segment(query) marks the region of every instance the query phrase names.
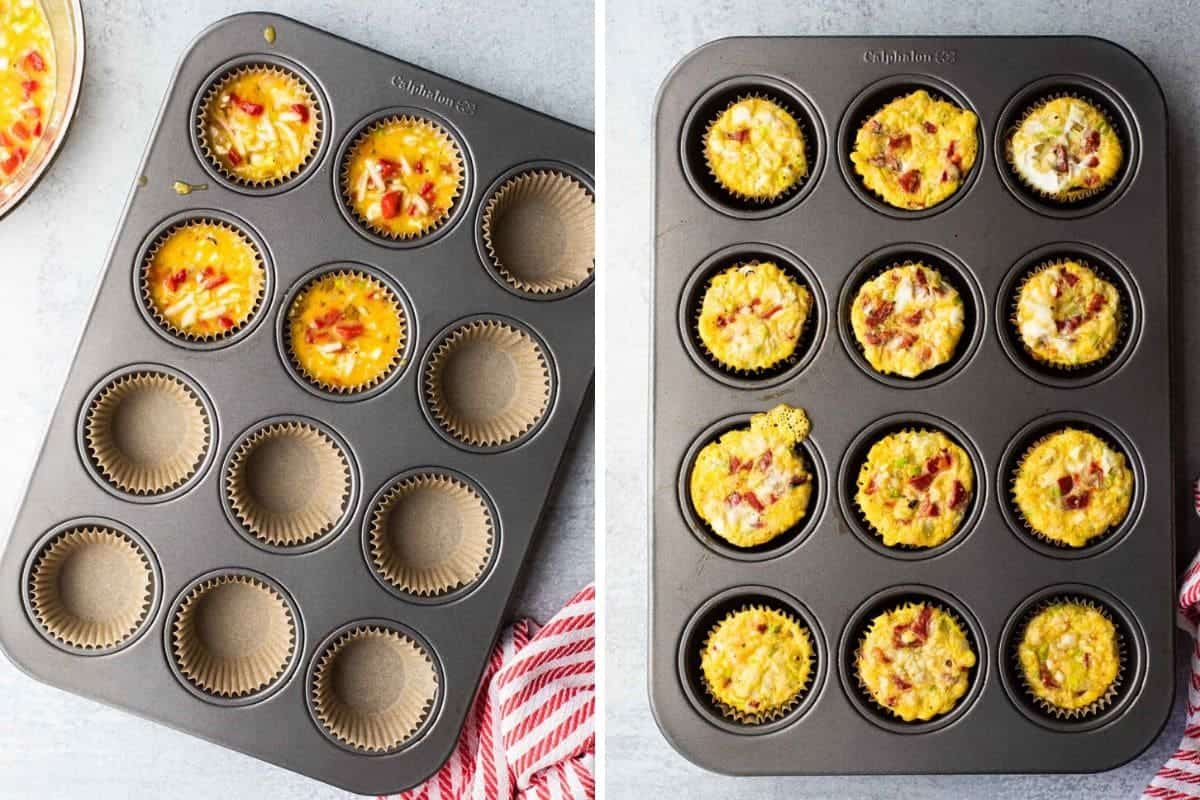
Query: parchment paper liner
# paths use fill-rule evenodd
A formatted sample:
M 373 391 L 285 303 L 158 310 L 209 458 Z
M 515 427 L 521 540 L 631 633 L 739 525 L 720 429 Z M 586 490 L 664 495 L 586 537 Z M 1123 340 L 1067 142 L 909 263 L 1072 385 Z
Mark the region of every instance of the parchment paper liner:
M 372 513 L 369 535 L 370 549 L 374 570 L 390 584 L 403 592 L 426 597 L 441 595 L 472 583 L 479 578 L 491 557 L 494 541 L 494 524 L 487 505 L 474 488 L 450 476 L 438 473 L 425 473 L 404 479 L 394 484 L 381 498 Z
M 925 719 L 904 720 L 895 710 L 879 702 L 871 689 L 862 678 L 859 662 L 867 636 L 877 617 L 903 609 L 921 606 L 928 606 L 949 616 L 963 633 L 971 651 L 975 655 L 977 666 L 979 661 L 978 643 L 974 641 L 970 628 L 954 609 L 933 598 L 924 598 L 919 602 L 909 601 L 892 606 L 882 607 L 868 619 L 860 632 L 854 656 L 854 671 L 855 681 L 863 699 L 876 709 L 905 724 L 922 724 L 942 718 L 955 712 L 964 699 L 970 695 L 973 682 L 978 679 L 978 674 L 970 675 L 966 691 L 956 699 L 953 707 L 946 711 Z
M 343 162 L 339 168 L 339 183 L 343 202 L 353 218 L 366 230 L 380 237 L 397 241 L 411 240 L 427 235 L 441 228 L 451 217 L 455 207 L 459 203 L 465 182 L 465 163 L 461 149 L 453 136 L 439 124 L 430 119 L 405 114 L 386 117 L 376 121 L 358 133 L 345 152 Z M 399 232 L 377 226 L 358 212 L 354 205 L 350 182 L 350 168 L 357 150 L 363 139 L 381 128 L 403 124 L 411 125 L 431 131 L 449 145 L 454 155 L 459 180 L 454 196 L 442 216 L 418 231 L 412 232 Z
M 1115 124 L 1104 105 L 1096 102 L 1092 99 L 1073 92 L 1057 92 L 1040 97 L 1026 106 L 1019 119 L 1008 128 L 1005 137 L 1005 161 L 1012 175 L 1016 177 L 1021 186 L 1045 201 L 1055 204 L 1066 206 L 1091 198 L 1111 188 L 1120 178 L 1129 154 L 1128 140 L 1120 128 Z M 1122 160 L 1115 173 L 1105 181 L 1090 188 L 1068 190 L 1061 195 L 1046 192 L 1030 183 L 1017 167 L 1012 149 L 1013 136 L 1023 123 L 1035 112 L 1051 101 L 1062 98 L 1070 98 L 1087 104 L 1100 113 L 1108 123 L 1110 128 L 1117 136 L 1122 148 Z
M 64 531 L 50 540 L 36 558 L 26 589 L 36 621 L 44 631 L 63 644 L 82 650 L 102 650 L 116 647 L 130 639 L 141 627 L 150 611 L 155 577 L 148 556 L 136 541 L 115 529 L 89 525 Z
M 273 587 L 249 575 L 233 573 L 213 577 L 191 590 L 171 620 L 171 651 L 179 670 L 190 683 L 208 694 L 228 698 L 244 697 L 265 689 L 284 674 L 292 658 L 296 642 L 296 623 L 288 603 Z
M 497 273 L 513 288 L 538 294 L 551 294 L 570 290 L 585 281 L 595 270 L 595 219 L 594 198 L 584 185 L 568 174 L 552 170 L 540 169 L 521 173 L 509 179 L 496 190 L 485 205 L 481 223 L 481 231 L 488 255 Z
M 1027 696 L 1043 712 L 1060 720 L 1081 721 L 1097 715 L 1110 706 L 1122 687 L 1125 676 L 1128 655 L 1127 644 L 1119 626 L 1106 607 L 1086 597 L 1068 594 L 1043 600 L 1027 611 L 1015 631 L 1010 648 L 1016 675 Z M 1019 655 L 1019 649 L 1031 620 L 1040 613 L 1052 607 L 1066 604 L 1078 604 L 1096 611 L 1114 625 L 1118 658 L 1118 672 L 1104 695 L 1089 705 L 1076 709 L 1061 708 L 1038 696 L 1027 680 Z
M 344 514 L 350 491 L 350 470 L 348 457 L 334 440 L 318 428 L 298 421 L 289 421 L 269 424 L 255 431 L 239 444 L 227 467 L 226 484 L 229 502 L 235 516 L 249 534 L 266 544 L 283 547 L 303 545 L 320 537 L 335 527 Z
M 203 405 L 192 388 L 176 377 L 165 373 L 146 371 L 121 375 L 101 390 L 85 413 L 84 440 L 88 458 L 108 482 L 122 491 L 141 496 L 152 496 L 172 491 L 190 480 L 201 466 L 211 445 L 211 422 Z
M 1113 279 L 1106 268 L 1097 266 L 1096 262 L 1081 255 L 1073 255 L 1068 258 L 1052 258 L 1041 262 L 1028 270 L 1009 299 L 1009 322 L 1016 342 L 1022 351 L 1042 367 L 1070 374 L 1082 369 L 1097 370 L 1112 362 L 1120 353 L 1128 340 L 1128 312 L 1126 308 L 1129 300 L 1119 281 Z M 1117 331 L 1113 344 L 1105 354 L 1091 361 L 1074 364 L 1068 364 L 1046 360 L 1034 353 L 1027 345 L 1020 331 L 1018 319 L 1018 305 L 1020 296 L 1028 282 L 1040 272 L 1056 266 L 1065 266 L 1069 260 L 1086 266 L 1116 289 L 1120 305 L 1117 311 Z
M 799 627 L 804 633 L 810 646 L 809 667 L 804 683 L 798 691 L 783 705 L 752 714 L 730 706 L 718 700 L 701 669 L 700 680 L 706 695 L 717 710 L 725 717 L 744 725 L 760 725 L 782 718 L 794 710 L 804 699 L 813 684 L 815 674 L 818 667 L 816 650 L 813 644 L 811 631 L 805 623 L 783 608 L 756 603 L 748 604 L 728 613 L 710 628 L 700 651 L 702 660 L 711 639 L 722 624 L 730 620 L 738 614 L 749 611 L 773 611 L 779 613 Z
M 240 228 L 223 220 L 204 217 L 195 217 L 171 226 L 158 235 L 148 249 L 142 262 L 139 266 L 139 294 L 144 307 L 158 326 L 175 337 L 190 342 L 214 342 L 230 338 L 243 331 L 261 311 L 264 304 L 267 283 L 265 266 L 262 254 L 252 239 Z M 181 330 L 162 314 L 152 297 L 148 280 L 150 266 L 160 250 L 172 235 L 187 228 L 202 225 L 220 228 L 235 234 L 253 253 L 260 273 L 259 290 L 251 309 L 245 318 L 226 330 L 201 335 Z
M 436 347 L 426 366 L 423 389 L 431 412 L 438 425 L 455 439 L 477 447 L 495 447 L 512 442 L 537 425 L 548 409 L 551 386 L 549 362 L 538 344 L 526 332 L 498 320 L 477 320 L 463 324 L 450 332 Z
M 741 201 L 763 205 L 780 203 L 792 196 L 803 187 L 814 171 L 813 132 L 809 131 L 805 123 L 805 116 L 797 112 L 794 104 L 776 95 L 759 92 L 752 92 L 739 95 L 709 120 L 702 135 L 700 146 L 709 176 L 722 191 Z M 805 156 L 806 172 L 786 188 L 777 194 L 765 196 L 756 196 L 746 195 L 727 186 L 717 175 L 709 158 L 707 144 L 708 135 L 713 127 L 725 112 L 735 105 L 748 99 L 757 99 L 771 102 L 783 109 L 797 124 L 802 140 L 803 149 Z
M 310 689 L 315 715 L 323 728 L 336 739 L 356 749 L 375 753 L 396 750 L 414 737 L 432 711 L 440 690 L 438 675 L 430 656 L 418 642 L 396 631 L 378 626 L 362 625 L 340 636 L 318 656 Z
M 221 175 L 235 184 L 255 189 L 279 186 L 297 177 L 312 163 L 325 133 L 323 109 L 314 91 L 307 81 L 298 74 L 275 64 L 257 63 L 236 67 L 212 82 L 199 105 L 198 117 L 194 122 L 197 129 L 197 138 L 202 154 Z M 289 80 L 307 96 L 313 127 L 313 132 L 308 153 L 303 157 L 295 168 L 284 174 L 265 180 L 251 180 L 232 171 L 210 146 L 206 122 L 209 109 L 230 83 L 252 73 L 269 73 Z

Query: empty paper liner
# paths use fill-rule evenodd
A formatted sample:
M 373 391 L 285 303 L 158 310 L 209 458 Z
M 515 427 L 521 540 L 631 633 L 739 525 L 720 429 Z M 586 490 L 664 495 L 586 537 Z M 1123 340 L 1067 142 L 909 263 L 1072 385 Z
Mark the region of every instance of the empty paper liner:
M 285 673 L 295 653 L 296 641 L 296 621 L 290 606 L 278 590 L 257 577 L 243 573 L 227 573 L 206 580 L 193 587 L 179 602 L 170 623 L 170 650 L 176 666 L 185 680 L 204 693 L 221 698 L 243 698 L 265 690 Z
M 120 375 L 98 391 L 85 413 L 83 437 L 87 458 L 104 480 L 120 491 L 141 496 L 156 496 L 175 490 L 195 476 L 205 460 L 211 445 L 211 419 L 196 390 L 179 378 L 163 372 L 139 371 Z
M 373 569 L 388 584 L 402 592 L 425 597 L 434 597 L 471 584 L 479 578 L 489 562 L 494 546 L 494 524 L 489 507 L 477 489 L 456 477 L 429 471 L 398 480 L 378 500 L 372 513 L 369 531 L 369 547 Z
M 430 655 L 419 642 L 398 631 L 375 625 L 361 625 L 339 636 L 317 658 L 311 681 L 311 704 L 318 722 L 327 734 L 350 748 L 375 753 L 395 751 L 413 739 L 430 715 L 439 694 L 439 675 Z
M 247 533 L 262 543 L 279 547 L 297 546 L 310 542 L 331 531 L 343 517 L 350 494 L 351 478 L 348 456 L 331 436 L 313 424 L 297 421 L 284 421 L 264 425 L 246 435 L 234 451 L 225 470 L 225 484 L 228 501 L 237 520 Z
M 31 610 L 39 627 L 53 639 L 66 646 L 82 650 L 107 650 L 116 648 L 130 641 L 142 627 L 150 613 L 155 587 L 155 575 L 148 555 L 141 545 L 130 536 L 116 529 L 91 525 L 67 529 L 47 541 L 33 563 L 26 589 Z
M 488 256 L 495 271 L 507 284 L 518 290 L 538 294 L 549 294 L 567 291 L 583 283 L 595 270 L 595 233 L 594 197 L 582 183 L 567 174 L 551 170 L 533 170 L 516 175 L 503 183 L 488 200 L 482 216 L 482 234 Z

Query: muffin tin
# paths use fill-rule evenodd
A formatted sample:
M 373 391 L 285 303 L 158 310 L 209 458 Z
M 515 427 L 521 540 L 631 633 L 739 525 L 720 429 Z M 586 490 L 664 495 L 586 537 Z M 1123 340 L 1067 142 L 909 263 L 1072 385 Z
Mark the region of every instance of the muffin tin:
M 1085 772 L 1115 767 L 1144 750 L 1163 727 L 1173 700 L 1174 485 L 1171 411 L 1166 108 L 1157 81 L 1138 59 L 1117 45 L 1095 38 L 727 38 L 696 50 L 676 67 L 659 91 L 654 138 L 654 347 L 652 388 L 650 696 L 659 726 L 676 749 L 703 768 L 734 774 Z M 696 451 L 726 430 L 781 402 L 807 409 L 814 428 L 803 449 L 817 480 L 807 518 L 780 538 L 753 550 L 736 549 L 714 536 L 691 509 L 687 480 Z M 976 110 L 981 153 L 959 192 L 938 206 L 911 212 L 884 206 L 862 188 L 849 165 L 849 147 L 861 119 L 894 97 L 920 87 Z M 1116 529 L 1079 551 L 1054 547 L 1023 530 L 1008 494 L 1015 461 L 1038 435 L 1063 423 L 1083 426 L 1123 449 L 1134 472 L 1136 489 L 1130 514 Z M 903 427 L 938 427 L 964 447 L 975 466 L 976 490 L 959 532 L 930 550 L 886 548 L 857 515 L 853 495 L 859 464 L 873 440 Z M 853 657 L 865 625 L 878 612 L 912 601 L 933 603 L 959 618 L 977 654 L 970 687 L 953 711 L 924 723 L 905 723 L 873 703 L 857 684 Z M 806 694 L 784 718 L 755 727 L 724 718 L 707 697 L 698 672 L 701 644 L 714 619 L 750 603 L 783 607 L 807 624 L 815 640 L 815 675 Z M 766 256 L 777 259 L 815 293 L 815 330 L 804 332 L 799 353 L 781 369 L 757 375 L 729 374 L 708 359 L 695 334 L 695 312 L 707 278 L 721 267 Z M 1084 719 L 1057 719 L 1028 699 L 1015 672 L 1014 636 L 1030 608 L 1059 595 L 1102 604 L 1120 630 L 1126 666 L 1118 694 L 1107 708 Z M 1130 313 L 1117 353 L 1092 369 L 1060 373 L 1029 362 L 1010 326 L 1011 293 L 1024 269 L 1064 252 L 1084 256 L 1114 279 Z M 850 331 L 848 307 L 859 284 L 906 257 L 927 259 L 957 286 L 966 306 L 967 329 L 951 362 L 914 380 L 881 375 L 868 367 Z M 1068 89 L 1100 99 L 1124 139 L 1129 162 L 1112 188 L 1085 202 L 1059 206 L 1025 194 L 1003 164 L 1004 134 L 1029 100 Z M 727 102 L 754 92 L 774 97 L 798 115 L 814 158 L 809 178 L 775 203 L 750 205 L 725 194 L 704 172 L 699 137 Z
M 384 795 L 410 787 L 435 772 L 455 746 L 592 378 L 594 293 L 588 268 L 568 290 L 527 293 L 508 285 L 494 268 L 477 228 L 492 191 L 510 177 L 527 173 L 567 175 L 591 203 L 593 134 L 281 16 L 248 13 L 221 21 L 200 35 L 180 61 L 130 196 L 95 303 L 0 566 L 8 601 L 0 605 L 0 643 L 16 665 L 41 680 L 358 793 Z M 362 121 L 390 109 L 437 120 L 461 142 L 468 179 L 454 216 L 432 236 L 397 243 L 374 240 L 343 214 L 336 154 Z M 197 100 L 224 71 L 248 63 L 283 65 L 310 80 L 321 107 L 321 142 L 311 163 L 295 177 L 262 190 L 219 178 L 191 136 Z M 372 274 L 397 295 L 407 325 L 402 364 L 385 379 L 360 394 L 321 391 L 295 370 L 282 337 L 289 300 L 317 269 L 350 268 Z M 197 217 L 243 230 L 262 258 L 267 281 L 259 310 L 228 337 L 199 341 L 175 336 L 146 311 L 137 275 L 159 232 Z M 504 330 L 537 358 L 536 420 L 521 419 L 508 435 L 468 441 L 439 423 L 426 372 L 443 339 L 463 327 Z M 457 406 L 487 421 L 528 378 L 500 345 L 486 341 L 440 362 Z M 427 568 L 440 558 L 455 559 L 450 577 L 395 566 Z M 394 486 L 424 488 L 397 513 Z M 376 506 L 387 501 L 382 545 L 373 544 Z M 445 531 L 445 538 L 413 542 L 405 531 Z M 472 386 L 468 373 L 482 366 L 493 380 Z

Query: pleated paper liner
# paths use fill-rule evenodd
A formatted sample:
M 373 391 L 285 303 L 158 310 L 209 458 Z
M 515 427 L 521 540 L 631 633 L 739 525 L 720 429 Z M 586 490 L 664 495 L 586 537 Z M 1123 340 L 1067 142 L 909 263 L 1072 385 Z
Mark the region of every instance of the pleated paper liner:
M 801 189 L 814 173 L 816 166 L 814 162 L 815 155 L 814 132 L 807 123 L 807 117 L 781 93 L 756 90 L 736 95 L 735 99 L 725 104 L 709 119 L 701 136 L 700 147 L 707 173 L 705 177 L 729 197 L 744 203 L 764 208 L 784 203 Z M 782 191 L 770 196 L 747 195 L 730 188 L 718 177 L 708 156 L 707 141 L 710 131 L 725 112 L 737 104 L 750 99 L 765 100 L 778 105 L 796 122 L 802 139 L 807 171 Z
M 1056 720 L 1072 722 L 1085 722 L 1101 714 L 1112 705 L 1124 686 L 1128 665 L 1128 646 L 1120 624 L 1105 605 L 1081 595 L 1065 594 L 1044 599 L 1025 612 L 1010 642 L 1010 650 L 1007 655 L 1025 699 L 1042 713 Z M 1031 621 L 1041 612 L 1062 604 L 1080 605 L 1097 612 L 1114 625 L 1119 663 L 1117 674 L 1101 698 L 1086 706 L 1074 709 L 1062 708 L 1037 695 L 1028 682 L 1019 657 L 1019 648 Z
M 233 184 L 251 189 L 262 189 L 280 186 L 296 178 L 313 162 L 325 132 L 324 110 L 312 86 L 296 72 L 276 64 L 263 62 L 247 64 L 235 67 L 214 81 L 204 94 L 198 106 L 198 114 L 194 122 L 199 148 L 203 156 L 218 173 Z M 216 152 L 209 136 L 209 111 L 234 81 L 254 73 L 272 75 L 282 78 L 304 93 L 314 123 L 309 141 L 300 143 L 307 146 L 307 152 L 293 168 L 267 179 L 253 180 L 234 171 L 222 156 Z
M 497 318 L 466 322 L 451 331 L 434 347 L 425 367 L 422 388 L 431 414 L 439 427 L 453 439 L 475 447 L 500 447 L 512 443 L 537 426 L 548 410 L 551 392 L 551 374 L 547 357 L 537 342 L 526 332 Z
M 175 338 L 185 342 L 200 343 L 211 343 L 231 339 L 246 329 L 262 310 L 266 300 L 267 278 L 263 254 L 249 235 L 238 227 L 222 219 L 198 216 L 170 226 L 157 236 L 146 251 L 138 270 L 138 292 L 143 307 L 158 327 Z M 251 311 L 245 317 L 226 330 L 200 335 L 180 329 L 164 315 L 152 298 L 150 284 L 148 278 L 151 264 L 166 242 L 175 234 L 183 230 L 198 226 L 209 226 L 223 229 L 234 234 L 253 252 L 257 262 L 260 277 L 258 293 Z
M 565 173 L 548 169 L 536 169 L 520 173 L 504 182 L 486 202 L 481 221 L 481 231 L 487 254 L 496 273 L 510 286 L 520 291 L 541 295 L 550 295 L 570 291 L 588 279 L 595 270 L 595 212 L 593 195 L 580 181 Z
M 205 694 L 224 699 L 245 698 L 266 690 L 286 672 L 295 653 L 297 638 L 297 623 L 290 605 L 277 589 L 255 576 L 239 572 L 230 572 L 207 579 L 195 586 L 178 604 L 170 623 L 170 651 L 179 672 L 193 686 Z
M 121 531 L 97 525 L 85 525 L 63 531 L 46 542 L 34 560 L 26 589 L 33 614 L 39 627 L 56 641 L 80 651 L 110 650 L 125 644 L 142 628 L 150 612 L 155 589 L 155 574 L 148 555 L 140 543 Z
M 352 749 L 372 753 L 387 753 L 400 749 L 417 735 L 432 712 L 441 689 L 438 672 L 423 645 L 400 631 L 378 625 L 362 624 L 340 635 L 316 657 L 310 688 L 312 709 L 321 727 L 328 735 Z
M 392 587 L 402 592 L 422 597 L 437 597 L 474 583 L 481 576 L 492 556 L 495 533 L 491 510 L 477 490 L 462 480 L 444 473 L 429 471 L 396 480 L 380 497 L 371 513 L 368 537 L 372 568 Z
M 288 360 L 298 376 L 315 388 L 330 394 L 353 395 L 370 391 L 389 380 L 404 364 L 410 321 L 396 292 L 384 281 L 367 272 L 350 269 L 339 269 L 321 273 L 311 278 L 292 300 L 282 327 L 281 335 Z M 360 384 L 349 385 L 329 383 L 308 369 L 296 355 L 292 342 L 291 323 L 293 316 L 303 303 L 309 290 L 322 281 L 350 277 L 366 281 L 372 285 L 373 289 L 388 299 L 399 322 L 399 335 L 394 354 L 387 367 L 372 378 Z
M 1005 167 L 1018 182 L 1021 187 L 1043 202 L 1066 208 L 1097 197 L 1105 193 L 1118 184 L 1127 168 L 1127 164 L 1131 150 L 1127 134 L 1114 120 L 1114 115 L 1106 102 L 1088 93 L 1061 91 L 1044 95 L 1026 105 L 1019 117 L 1006 131 L 1004 143 Z M 1115 173 L 1108 180 L 1093 187 L 1081 189 L 1072 189 L 1060 194 L 1048 193 L 1030 183 L 1017 167 L 1012 149 L 1012 138 L 1019 127 L 1034 113 L 1054 99 L 1071 98 L 1088 104 L 1100 112 L 1118 138 L 1122 148 L 1122 162 Z
M 812 634 L 805 622 L 783 608 L 755 603 L 749 603 L 730 611 L 710 627 L 700 652 L 702 656 L 707 650 L 709 642 L 720 626 L 740 613 L 750 611 L 774 611 L 781 614 L 794 623 L 802 630 L 810 646 L 808 669 L 803 685 L 782 705 L 755 713 L 748 713 L 720 701 L 701 671 L 699 683 L 703 686 L 708 699 L 714 707 L 726 718 L 740 724 L 750 726 L 766 724 L 780 719 L 795 710 L 803 701 L 814 684 L 814 675 L 818 667 L 816 653 L 812 640 Z
M 204 405 L 193 389 L 174 375 L 146 370 L 121 375 L 100 390 L 85 412 L 83 431 L 86 454 L 94 467 L 110 484 L 122 492 L 150 497 L 173 491 L 194 477 L 204 462 L 212 443 L 212 424 Z
M 356 222 L 365 230 L 377 236 L 394 241 L 411 241 L 430 234 L 444 226 L 452 217 L 455 206 L 464 201 L 461 196 L 465 185 L 466 167 L 462 152 L 455 138 L 441 125 L 431 119 L 403 114 L 391 116 L 375 121 L 359 132 L 346 151 L 342 163 L 339 167 L 339 181 L 342 202 Z M 350 180 L 350 168 L 360 148 L 374 132 L 393 125 L 410 125 L 430 133 L 449 146 L 454 155 L 459 181 L 452 201 L 441 216 L 421 229 L 413 232 L 398 232 L 376 225 L 364 216 L 355 208 Z
M 226 466 L 224 486 L 231 509 L 241 527 L 256 540 L 274 547 L 294 547 L 312 542 L 335 528 L 345 515 L 351 491 L 351 470 L 348 456 L 331 436 L 315 426 L 299 421 L 282 421 L 262 426 L 246 435 L 235 448 Z

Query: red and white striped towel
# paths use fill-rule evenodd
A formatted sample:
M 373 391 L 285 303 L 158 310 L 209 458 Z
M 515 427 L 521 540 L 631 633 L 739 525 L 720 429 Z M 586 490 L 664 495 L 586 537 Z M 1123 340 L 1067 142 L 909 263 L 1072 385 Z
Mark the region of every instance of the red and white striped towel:
M 397 800 L 592 800 L 595 796 L 594 766 L 595 656 L 595 589 L 591 584 L 576 595 L 540 630 L 532 620 L 522 620 L 504 632 L 485 672 L 483 683 L 453 754 L 439 772 L 423 784 L 399 795 Z
M 1187 696 L 1187 717 L 1183 740 L 1177 750 L 1156 774 L 1142 795 L 1143 800 L 1150 797 L 1159 800 L 1200 800 L 1200 554 L 1196 554 L 1183 576 L 1182 585 L 1178 599 L 1179 606 L 1180 626 L 1186 628 L 1192 635 L 1191 673 Z M 1200 480 L 1192 487 L 1196 511 L 1200 515 Z

